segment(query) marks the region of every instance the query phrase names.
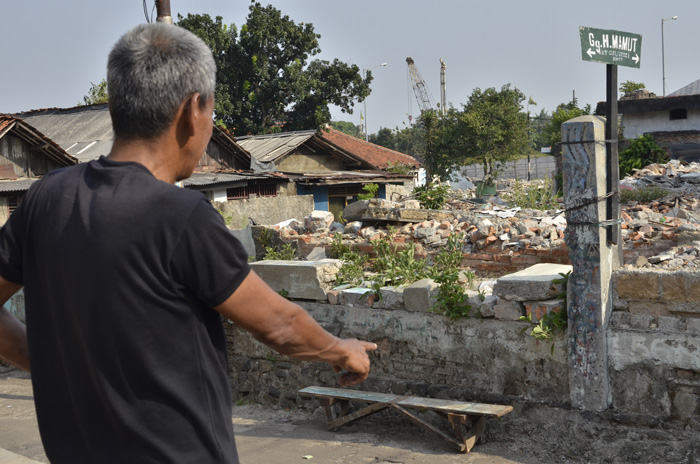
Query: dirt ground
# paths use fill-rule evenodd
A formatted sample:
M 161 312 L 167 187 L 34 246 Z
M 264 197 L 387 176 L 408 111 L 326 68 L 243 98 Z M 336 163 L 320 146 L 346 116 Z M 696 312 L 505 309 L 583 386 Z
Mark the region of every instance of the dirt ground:
M 465 455 L 455 452 L 441 439 L 418 428 L 413 423 L 387 411 L 345 426 L 337 432 L 326 431 L 321 409 L 311 413 L 267 409 L 253 403 L 234 407 L 233 420 L 239 454 L 242 464 L 259 464 L 304 462 L 337 464 L 376 463 L 542 464 L 550 463 L 700 463 L 700 433 L 679 423 L 632 427 L 619 424 L 611 415 L 585 414 L 565 409 L 516 406 L 512 413 L 501 419 L 487 420 L 486 443 L 475 447 L 471 453 Z M 47 462 L 38 432 L 30 379 L 27 374 L 0 367 L 0 447 L 39 462 Z

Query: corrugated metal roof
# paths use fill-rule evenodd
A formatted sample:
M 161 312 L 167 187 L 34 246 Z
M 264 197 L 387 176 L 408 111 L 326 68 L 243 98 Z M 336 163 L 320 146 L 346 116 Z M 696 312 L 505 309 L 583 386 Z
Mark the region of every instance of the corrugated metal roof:
M 45 135 L 57 143 L 66 151 L 83 163 L 97 158 L 102 155 L 108 155 L 112 147 L 114 138 L 111 121 L 107 104 L 100 104 L 66 109 L 55 109 L 37 110 L 16 115 L 38 129 Z
M 267 179 L 270 176 L 257 176 L 223 173 L 193 173 L 191 177 L 183 181 L 183 185 L 186 187 L 202 186 L 209 185 L 230 183 L 243 182 L 251 180 Z
M 696 80 L 696 81 L 674 92 L 667 95 L 667 97 L 685 96 L 696 95 L 700 95 L 700 80 Z
M 307 131 L 293 132 L 265 135 L 237 137 L 235 141 L 240 145 L 254 157 L 259 161 L 268 162 L 275 161 L 288 154 L 314 136 L 317 131 Z
M 39 180 L 38 178 L 22 178 L 24 179 L 8 180 L 0 180 L 0 192 L 17 192 L 24 191 L 28 190 L 31 185 L 35 182 Z

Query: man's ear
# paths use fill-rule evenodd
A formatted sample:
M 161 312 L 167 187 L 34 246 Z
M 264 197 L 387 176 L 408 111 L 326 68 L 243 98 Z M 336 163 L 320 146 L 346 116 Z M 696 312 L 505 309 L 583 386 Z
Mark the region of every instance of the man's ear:
M 198 118 L 202 118 L 202 112 L 200 107 L 201 101 L 201 95 L 198 93 L 194 93 L 183 103 L 182 112 L 182 121 L 190 136 L 194 135 L 197 126 Z

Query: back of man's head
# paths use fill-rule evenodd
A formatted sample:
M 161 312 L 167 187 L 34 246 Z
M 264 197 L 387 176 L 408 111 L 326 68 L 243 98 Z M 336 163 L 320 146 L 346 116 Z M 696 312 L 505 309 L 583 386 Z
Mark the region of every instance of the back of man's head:
M 151 139 L 164 133 L 171 124 L 180 105 L 194 93 L 200 92 L 202 105 L 214 97 L 216 68 L 210 48 L 199 38 L 181 27 L 160 23 L 140 25 L 129 31 L 117 41 L 109 56 L 107 74 L 109 106 L 115 137 L 126 139 Z

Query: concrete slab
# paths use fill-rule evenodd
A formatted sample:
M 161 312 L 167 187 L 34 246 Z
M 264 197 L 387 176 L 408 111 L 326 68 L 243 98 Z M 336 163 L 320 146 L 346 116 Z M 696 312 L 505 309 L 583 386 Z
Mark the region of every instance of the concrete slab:
M 341 264 L 340 260 L 330 259 L 323 259 L 318 261 L 298 261 L 264 260 L 251 263 L 252 268 L 274 291 L 286 290 L 288 298 L 315 300 L 325 300 L 328 292 L 332 287 Z
M 554 298 L 562 289 L 561 285 L 552 283 L 551 281 L 562 278 L 561 274 L 565 274 L 573 269 L 571 265 L 549 264 L 536 264 L 524 270 L 498 278 L 494 290 L 494 294 L 503 299 L 517 301 L 546 300 Z
M 17 454 L 11 452 L 5 449 L 0 448 L 0 464 L 40 464 L 39 462 Z

